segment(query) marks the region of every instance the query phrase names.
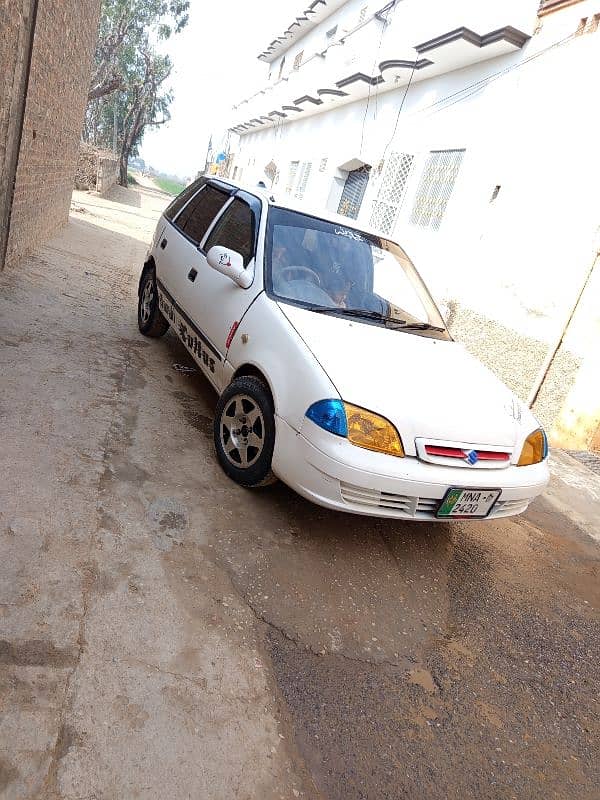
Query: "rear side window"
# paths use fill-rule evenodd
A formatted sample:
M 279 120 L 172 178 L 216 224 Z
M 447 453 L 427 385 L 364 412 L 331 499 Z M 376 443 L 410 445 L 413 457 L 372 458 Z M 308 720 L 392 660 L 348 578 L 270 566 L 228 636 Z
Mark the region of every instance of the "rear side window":
M 203 177 L 198 179 L 185 188 L 172 202 L 167 208 L 164 213 L 165 217 L 173 222 L 174 218 L 188 201 L 206 182 L 206 178 Z
M 184 209 L 176 220 L 175 225 L 181 229 L 183 233 L 195 243 L 199 244 L 215 217 L 229 198 L 228 194 L 209 185 L 199 192 Z
M 250 206 L 241 200 L 236 198 L 222 216 L 211 233 L 205 245 L 205 251 L 216 245 L 227 247 L 238 252 L 243 256 L 244 266 L 247 266 L 254 255 L 255 225 L 255 216 Z

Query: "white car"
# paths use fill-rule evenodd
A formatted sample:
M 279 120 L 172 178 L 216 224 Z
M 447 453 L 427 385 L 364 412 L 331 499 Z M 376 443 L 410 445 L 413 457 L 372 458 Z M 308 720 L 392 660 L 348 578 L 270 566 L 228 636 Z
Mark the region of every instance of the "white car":
M 499 517 L 521 513 L 549 482 L 546 436 L 531 412 L 491 373 L 450 336 L 436 306 L 406 253 L 395 243 L 358 227 L 352 220 L 309 213 L 275 201 L 262 189 L 243 188 L 228 181 L 202 178 L 191 185 L 163 212 L 140 279 L 138 315 L 139 330 L 146 336 L 161 336 L 171 326 L 220 396 L 213 425 L 217 457 L 226 474 L 244 487 L 256 487 L 278 478 L 304 497 L 325 507 L 358 514 L 417 520 Z

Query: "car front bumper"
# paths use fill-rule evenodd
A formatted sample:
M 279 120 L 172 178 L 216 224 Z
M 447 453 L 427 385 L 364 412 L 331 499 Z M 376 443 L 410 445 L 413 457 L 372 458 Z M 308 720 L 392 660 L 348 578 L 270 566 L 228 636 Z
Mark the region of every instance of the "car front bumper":
M 501 489 L 501 494 L 487 519 L 510 516 L 524 512 L 531 501 L 543 491 L 549 480 L 548 462 L 526 467 L 511 466 L 498 470 L 441 466 L 425 463 L 413 457 L 398 458 L 368 451 L 354 446 L 345 439 L 331 435 L 311 423 L 309 432 L 298 433 L 282 419 L 276 417 L 276 440 L 272 469 L 278 477 L 302 496 L 322 506 L 356 514 L 422 521 L 448 521 L 435 516 L 440 504 L 449 488 Z

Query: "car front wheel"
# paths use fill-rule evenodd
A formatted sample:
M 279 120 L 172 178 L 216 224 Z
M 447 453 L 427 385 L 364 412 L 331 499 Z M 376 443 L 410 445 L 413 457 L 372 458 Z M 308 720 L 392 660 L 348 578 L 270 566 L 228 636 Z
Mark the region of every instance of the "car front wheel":
M 269 391 L 259 378 L 252 376 L 245 376 L 233 380 L 220 397 L 216 409 L 214 425 L 214 439 L 218 460 L 225 473 L 240 485 L 249 488 L 267 485 L 275 480 L 271 470 L 271 463 L 275 439 L 275 428 L 273 404 Z

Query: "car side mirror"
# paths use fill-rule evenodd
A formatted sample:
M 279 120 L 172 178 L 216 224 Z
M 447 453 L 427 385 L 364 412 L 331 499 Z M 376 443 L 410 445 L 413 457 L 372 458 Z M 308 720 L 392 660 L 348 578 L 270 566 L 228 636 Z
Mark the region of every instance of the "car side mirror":
M 253 279 L 253 275 L 251 270 L 244 267 L 243 258 L 241 254 L 226 247 L 216 245 L 211 247 L 206 256 L 208 264 L 215 270 L 229 278 L 235 283 L 242 288 L 249 288 Z

